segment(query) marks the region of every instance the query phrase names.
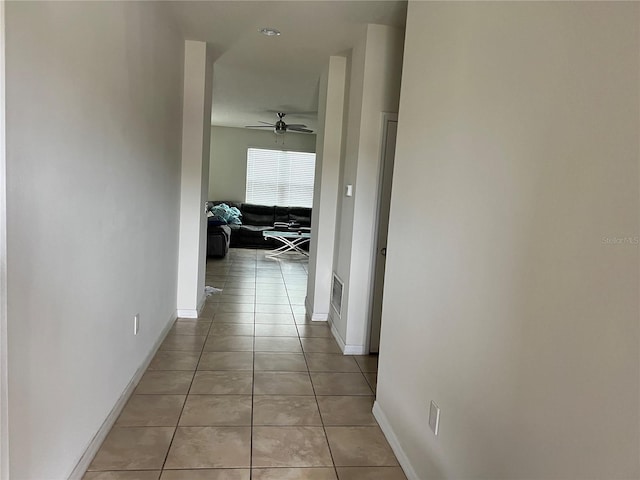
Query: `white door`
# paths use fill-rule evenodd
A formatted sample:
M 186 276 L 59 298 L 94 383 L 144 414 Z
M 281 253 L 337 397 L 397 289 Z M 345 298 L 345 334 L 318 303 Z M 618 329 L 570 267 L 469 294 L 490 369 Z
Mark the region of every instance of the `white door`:
M 385 270 L 386 252 L 390 205 L 397 130 L 397 120 L 387 119 L 384 130 L 383 145 L 384 150 L 380 188 L 378 215 L 378 221 L 373 295 L 371 313 L 370 352 L 378 352 L 379 348 Z

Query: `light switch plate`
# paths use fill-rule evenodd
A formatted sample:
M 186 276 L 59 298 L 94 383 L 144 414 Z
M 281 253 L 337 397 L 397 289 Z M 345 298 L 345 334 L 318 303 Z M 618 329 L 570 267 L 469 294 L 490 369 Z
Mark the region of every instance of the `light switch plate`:
M 429 425 L 434 434 L 437 436 L 439 432 L 440 410 L 437 404 L 433 401 L 431 401 L 429 415 Z
M 350 185 L 346 185 L 346 190 L 345 194 L 347 197 L 351 197 L 353 194 L 353 185 L 349 184 Z

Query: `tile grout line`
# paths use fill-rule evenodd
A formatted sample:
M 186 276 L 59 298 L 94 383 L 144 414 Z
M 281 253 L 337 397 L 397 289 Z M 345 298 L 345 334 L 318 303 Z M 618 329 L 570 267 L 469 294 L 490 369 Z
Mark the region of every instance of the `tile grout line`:
M 255 387 L 255 360 L 256 318 L 257 292 L 257 250 L 256 252 L 254 278 L 255 285 L 254 292 L 253 318 L 252 365 L 251 403 L 250 437 L 249 452 L 249 480 L 252 480 L 253 476 L 253 448 L 254 426 L 254 409 Z
M 180 420 L 182 416 L 191 391 L 200 362 L 201 361 L 207 339 L 213 325 L 213 319 L 215 316 L 218 307 L 216 307 L 216 312 L 213 314 L 209 328 L 205 337 L 205 341 L 202 346 L 200 350 L 200 354 L 197 362 L 195 366 L 192 377 L 189 387 L 185 396 L 185 400 L 180 411 L 173 434 L 162 465 L 160 471 L 160 478 L 165 470 L 165 466 L 179 427 Z M 226 279 L 223 283 L 223 288 L 226 283 Z M 206 275 L 206 267 L 205 269 L 205 277 Z M 206 305 L 206 299 L 205 302 Z
M 337 469 L 334 458 L 328 438 L 327 432 L 325 424 L 324 419 L 320 410 L 318 400 L 318 396 L 316 392 L 314 384 L 311 377 L 311 373 L 307 359 L 306 355 L 303 348 L 303 356 L 307 370 L 307 374 L 308 374 L 317 408 L 326 442 L 327 445 L 336 479 L 338 479 L 338 474 Z M 301 337 L 298 335 L 300 343 L 301 343 Z
M 213 320 L 212 320 L 204 342 L 201 348 L 199 357 L 195 367 L 189 387 L 185 396 L 185 400 L 180 411 L 172 437 L 160 471 L 161 473 L 165 471 L 165 466 L 179 427 L 179 423 L 184 411 L 184 409 L 188 400 L 193 383 L 195 379 L 195 374 L 197 373 L 199 364 L 201 360 L 204 349 L 204 346 L 206 342 L 206 338 L 213 324 Z

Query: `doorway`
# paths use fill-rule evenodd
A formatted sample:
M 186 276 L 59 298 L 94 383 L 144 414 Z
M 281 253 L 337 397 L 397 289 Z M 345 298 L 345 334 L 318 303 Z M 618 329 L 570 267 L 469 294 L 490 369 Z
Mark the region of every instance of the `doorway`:
M 383 297 L 389 217 L 397 130 L 397 114 L 383 114 L 382 155 L 380 181 L 379 186 L 376 242 L 374 276 L 371 304 L 370 338 L 369 347 L 371 353 L 377 353 L 379 349 L 382 314 Z

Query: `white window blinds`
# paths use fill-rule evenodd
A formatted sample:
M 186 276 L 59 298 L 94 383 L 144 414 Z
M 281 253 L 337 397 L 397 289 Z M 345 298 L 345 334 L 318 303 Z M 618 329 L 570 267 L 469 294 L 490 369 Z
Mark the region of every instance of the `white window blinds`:
M 270 205 L 312 207 L 315 166 L 315 153 L 310 153 L 252 148 L 248 148 L 247 159 L 246 203 Z

